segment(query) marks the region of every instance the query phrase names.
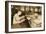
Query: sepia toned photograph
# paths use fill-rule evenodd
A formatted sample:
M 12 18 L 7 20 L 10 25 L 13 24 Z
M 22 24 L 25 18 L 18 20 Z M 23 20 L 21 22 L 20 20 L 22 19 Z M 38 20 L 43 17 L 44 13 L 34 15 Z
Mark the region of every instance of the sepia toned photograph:
M 8 17 L 8 23 L 7 23 L 8 25 L 6 26 L 8 30 L 8 31 L 6 30 L 7 32 L 16 32 L 18 31 L 21 32 L 21 31 L 40 31 L 41 30 L 41 31 L 44 30 L 44 3 L 39 4 L 39 3 L 33 3 L 33 2 L 32 3 L 31 2 L 28 3 L 28 2 L 26 2 L 24 3 L 24 2 L 8 2 L 8 3 L 6 2 L 8 5 L 6 5 L 6 8 L 8 6 L 8 9 L 5 10 L 9 12 L 7 13 L 9 17 Z M 8 27 L 7 27 L 8 26 Z
M 12 5 L 11 8 L 11 19 L 12 23 L 11 21 L 11 27 L 14 28 L 34 28 L 41 27 L 42 21 L 42 10 L 41 12 L 42 8 L 43 7 L 37 6 L 23 6 L 19 5 L 21 6 L 17 5 Z

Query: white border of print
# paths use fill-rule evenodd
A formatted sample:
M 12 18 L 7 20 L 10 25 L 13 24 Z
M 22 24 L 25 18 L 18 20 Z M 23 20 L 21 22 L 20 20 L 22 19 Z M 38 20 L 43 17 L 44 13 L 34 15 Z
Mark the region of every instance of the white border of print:
M 44 9 L 44 5 L 40 4 L 33 4 L 21 3 L 14 3 L 10 2 L 9 5 L 8 9 L 9 7 L 9 25 L 8 23 L 9 27 L 8 25 L 9 31 L 9 32 L 18 31 L 27 31 L 38 30 L 43 30 L 44 28 L 43 24 L 44 26 L 44 16 L 43 18 L 44 14 L 44 10 L 43 9 Z M 17 5 L 28 6 L 41 6 L 42 7 L 42 27 L 38 28 L 21 28 L 11 29 L 11 5 Z

